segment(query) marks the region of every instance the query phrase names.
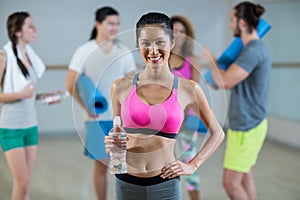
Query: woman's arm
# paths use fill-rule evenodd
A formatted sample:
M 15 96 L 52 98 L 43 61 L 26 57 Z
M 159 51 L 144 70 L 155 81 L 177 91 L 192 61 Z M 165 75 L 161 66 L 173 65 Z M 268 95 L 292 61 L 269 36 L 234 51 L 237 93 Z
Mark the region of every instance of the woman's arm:
M 113 116 L 120 116 L 121 112 L 121 106 L 119 98 L 120 96 L 120 91 L 121 93 L 120 87 L 122 84 L 122 79 L 118 79 L 114 81 L 111 88 L 111 100 L 113 112 Z
M 122 79 L 118 79 L 113 82 L 111 89 L 111 100 L 113 112 L 113 117 L 116 116 L 120 116 L 121 114 L 121 105 L 120 96 L 122 96 L 122 91 L 124 91 L 125 87 L 124 78 Z M 113 143 L 114 141 L 112 137 L 113 136 L 105 136 L 104 143 L 105 143 L 106 153 L 109 153 L 111 148 L 113 147 Z
M 208 55 L 208 64 L 212 74 L 214 80 L 219 89 L 230 89 L 237 85 L 237 84 L 241 82 L 249 76 L 249 73 L 245 70 L 236 64 L 234 63 L 231 64 L 226 71 L 220 68 L 220 67 L 215 57 L 211 51 L 206 47 L 205 48 L 205 49 Z
M 224 138 L 224 133 L 218 121 L 212 111 L 209 105 L 205 95 L 199 85 L 200 84 L 192 83 L 191 82 L 195 98 L 195 102 L 191 104 L 191 108 L 198 116 L 204 123 L 208 129 L 210 134 L 210 136 L 206 142 L 203 147 L 190 162 L 190 164 L 194 165 L 196 168 L 200 167 L 207 158 L 216 150 L 223 140 Z
M 76 84 L 77 80 L 79 76 L 79 75 L 76 71 L 69 69 L 67 73 L 66 82 L 66 88 L 69 93 L 82 108 L 87 112 L 90 117 L 95 117 L 95 119 L 98 115 L 91 113 L 80 98 Z
M 35 90 L 32 84 L 30 84 L 25 87 L 25 88 L 18 92 L 10 93 L 4 93 L 0 92 L 0 102 L 5 103 L 13 102 L 26 98 L 30 98 L 34 94 Z M 0 54 L 0 83 L 2 83 L 4 78 L 4 74 L 6 66 L 6 60 L 5 56 L 1 53 Z M 3 91 L 3 85 L 1 85 L 2 89 Z
M 111 100 L 113 112 L 113 117 L 116 116 L 121 116 L 121 104 L 124 100 L 128 94 L 132 81 L 134 75 L 129 75 L 122 78 L 115 80 L 112 85 L 111 90 Z M 104 141 L 107 154 L 108 153 L 109 153 L 111 148 L 114 141 L 111 136 L 105 136 L 105 140 Z
M 200 57 L 199 57 L 195 55 L 194 55 L 190 57 L 192 58 L 191 59 L 190 63 L 191 61 L 192 73 L 192 80 L 193 80 L 198 83 L 199 83 L 200 75 Z
M 191 86 L 185 88 L 193 92 L 184 93 L 187 99 L 192 99 L 192 101 L 188 104 L 190 108 L 194 111 L 207 127 L 210 133 L 209 137 L 202 148 L 192 159 L 189 163 L 184 163 L 177 160 L 169 164 L 162 169 L 162 178 L 173 178 L 180 175 L 189 175 L 193 174 L 196 170 L 198 168 L 205 162 L 220 145 L 224 138 L 224 133 L 221 127 L 212 111 L 202 90 L 199 84 L 191 80 L 187 80 Z

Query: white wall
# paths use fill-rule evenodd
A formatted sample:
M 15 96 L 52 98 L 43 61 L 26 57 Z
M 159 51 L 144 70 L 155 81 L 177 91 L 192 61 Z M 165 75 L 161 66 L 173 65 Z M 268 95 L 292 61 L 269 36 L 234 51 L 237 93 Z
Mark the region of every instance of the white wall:
M 270 114 L 276 116 L 296 121 L 300 124 L 300 108 L 299 104 L 300 100 L 300 92 L 299 88 L 300 80 L 299 81 L 300 73 L 300 67 L 296 68 L 292 68 L 284 66 L 280 68 L 274 68 L 272 71 L 270 96 L 269 107 Z
M 299 50 L 300 42 L 299 38 L 300 32 L 300 28 L 299 24 L 300 20 L 300 1 L 290 1 L 286 2 L 282 1 L 280 2 L 266 3 L 267 13 L 266 11 L 265 18 L 272 26 L 270 33 L 268 33 L 265 39 L 269 46 L 272 56 L 273 62 L 300 62 L 300 48 Z
M 289 67 L 282 65 L 284 66 L 273 68 L 272 73 L 269 110 L 270 111 L 269 138 L 300 148 L 300 131 L 299 133 L 300 125 L 300 109 L 299 105 L 300 99 L 300 91 L 298 87 L 300 83 L 300 67 Z M 267 11 L 264 18 L 272 25 L 272 29 L 265 39 L 269 47 L 272 56 L 273 62 L 294 63 L 300 63 L 300 42 L 299 38 L 300 32 L 300 28 L 299 24 L 300 20 L 300 1 L 280 1 L 278 2 L 266 3 Z
M 266 3 L 268 9 L 265 16 L 266 20 L 272 25 L 272 29 L 265 39 L 269 47 L 272 56 L 273 62 L 296 63 L 300 63 L 300 42 L 299 38 L 300 32 L 300 28 L 299 24 L 300 20 L 300 1 L 295 1 L 285 2 L 280 2 Z M 300 90 L 296 88 L 300 81 L 299 79 L 300 75 L 300 68 L 294 68 L 283 66 L 280 68 L 274 68 L 272 72 L 272 79 L 270 101 L 269 109 L 271 114 L 300 122 L 300 109 L 299 105 L 300 97 Z
M 75 0 L 47 1 L 34 0 L 26 1 L 19 0 L 13 1 L 5 0 L 1 0 L 0 5 L 0 34 L 1 32 L 0 43 L 1 47 L 7 40 L 5 27 L 6 20 L 9 14 L 18 10 L 25 10 L 30 12 L 38 28 L 38 38 L 34 46 L 36 50 L 48 65 L 67 65 L 72 54 L 77 46 L 88 40 L 94 23 L 94 14 L 96 9 L 103 6 L 108 5 L 115 7 L 120 13 L 121 17 L 121 30 L 126 31 L 134 29 L 136 22 L 141 15 L 149 11 L 159 11 L 167 13 L 168 15 L 179 14 L 183 14 L 190 18 L 197 29 L 196 35 L 197 40 L 210 46 L 215 53 L 220 54 L 225 44 L 223 34 L 227 35 L 229 22 L 229 18 L 219 16 L 227 16 L 227 6 L 226 1 L 220 0 L 209 1 L 203 0 L 193 0 L 188 2 L 177 0 L 171 2 L 169 1 L 152 0 L 151 3 L 138 0 L 131 0 L 127 1 L 119 0 L 104 0 L 100 1 L 92 0 L 85 1 Z
M 51 105 L 46 105 L 37 103 L 37 111 L 38 117 L 39 129 L 41 133 L 62 134 L 69 133 L 74 131 L 76 127 L 73 118 L 73 107 L 71 98 L 67 98 L 67 99 L 63 101 L 59 104 L 50 106 Z M 62 70 L 48 70 L 44 75 L 37 86 L 37 92 L 39 93 L 46 92 L 50 92 L 54 90 L 59 89 L 64 90 L 65 86 L 66 71 Z

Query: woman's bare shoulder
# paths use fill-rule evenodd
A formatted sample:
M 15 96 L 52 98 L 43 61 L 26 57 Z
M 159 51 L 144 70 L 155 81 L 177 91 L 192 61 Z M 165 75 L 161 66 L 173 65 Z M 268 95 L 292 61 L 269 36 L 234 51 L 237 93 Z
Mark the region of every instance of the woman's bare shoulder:
M 197 85 L 197 84 L 196 82 L 190 79 L 180 78 L 179 79 L 179 87 L 185 90 L 193 90 L 191 89 Z
M 132 75 L 128 75 L 118 79 L 114 81 L 113 85 L 113 89 L 114 88 L 119 91 L 122 91 L 127 89 L 132 83 L 133 77 L 134 79 L 134 74 Z
M 193 54 L 192 56 L 191 54 L 190 61 L 191 63 L 194 67 L 198 68 L 200 65 L 201 57 L 197 55 Z
M 200 56 L 196 55 L 197 54 L 192 54 L 191 56 L 191 60 L 198 61 L 201 59 Z

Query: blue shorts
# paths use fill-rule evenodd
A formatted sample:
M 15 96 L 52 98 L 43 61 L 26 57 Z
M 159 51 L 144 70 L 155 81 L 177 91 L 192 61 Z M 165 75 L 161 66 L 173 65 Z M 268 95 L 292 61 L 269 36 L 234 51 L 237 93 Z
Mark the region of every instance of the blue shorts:
M 112 121 L 86 121 L 85 124 L 86 131 L 85 146 L 84 154 L 93 160 L 101 160 L 109 158 L 109 154 L 106 153 L 105 148 L 104 141 L 104 137 L 108 135 L 109 131 L 112 129 L 113 123 Z

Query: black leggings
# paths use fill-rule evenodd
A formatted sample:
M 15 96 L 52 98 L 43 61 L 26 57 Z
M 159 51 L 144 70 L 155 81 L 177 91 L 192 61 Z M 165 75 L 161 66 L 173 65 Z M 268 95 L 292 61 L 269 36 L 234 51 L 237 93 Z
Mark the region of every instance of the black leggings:
M 166 180 L 163 179 L 157 183 L 155 183 L 159 178 L 158 176 L 151 178 L 147 178 L 146 177 L 144 181 L 140 181 L 145 178 L 142 178 L 133 176 L 126 174 L 124 179 L 124 175 L 116 175 L 120 177 L 115 177 L 115 199 L 118 200 L 182 200 L 181 182 L 179 178 L 170 179 Z M 134 180 L 137 183 L 133 183 Z M 128 181 L 125 180 L 128 179 Z

